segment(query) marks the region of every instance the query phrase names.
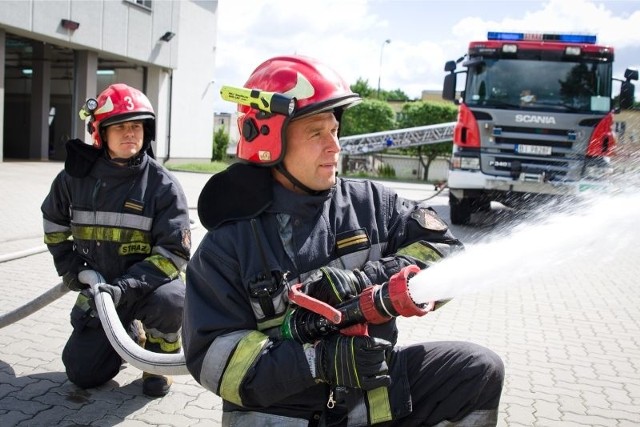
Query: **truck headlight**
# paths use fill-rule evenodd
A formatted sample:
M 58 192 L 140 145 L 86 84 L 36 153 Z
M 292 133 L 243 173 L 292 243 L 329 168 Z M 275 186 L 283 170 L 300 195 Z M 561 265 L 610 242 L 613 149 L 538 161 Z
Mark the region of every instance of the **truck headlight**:
M 455 169 L 480 170 L 480 161 L 478 157 L 464 157 L 456 156 L 452 158 L 452 168 Z

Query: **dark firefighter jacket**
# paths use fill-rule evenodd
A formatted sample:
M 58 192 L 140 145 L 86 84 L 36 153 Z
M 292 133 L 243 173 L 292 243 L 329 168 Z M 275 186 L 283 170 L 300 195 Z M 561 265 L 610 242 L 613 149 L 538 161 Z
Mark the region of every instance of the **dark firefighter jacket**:
M 189 212 L 186 198 L 177 180 L 154 159 L 145 154 L 136 166 L 119 166 L 101 157 L 96 161 L 88 175 L 82 178 L 72 177 L 63 169 L 54 180 L 50 192 L 41 206 L 44 220 L 45 243 L 53 256 L 55 266 L 59 275 L 85 268 L 97 270 L 108 283 L 126 276 L 128 288 L 123 296 L 128 301 L 144 296 L 159 286 L 176 278 L 185 268 L 190 255 L 191 246 Z
M 199 383 L 224 399 L 224 411 L 249 410 L 296 418 L 308 419 L 325 408 L 330 391 L 329 385 L 314 382 L 301 344 L 277 338 L 277 331 L 288 304 L 284 287 L 279 283 L 269 289 L 274 309 L 269 316 L 257 295 L 256 289 L 264 288 L 265 280 L 289 271 L 288 282 L 300 282 L 314 270 L 327 265 L 340 268 L 364 270 L 374 283 L 382 283 L 404 266 L 415 262 L 423 268 L 428 264 L 400 254 L 405 248 L 418 258 L 439 258 L 462 246 L 432 210 L 415 202 L 400 199 L 390 188 L 367 181 L 338 179 L 336 186 L 320 195 L 299 195 L 274 184 L 271 204 L 257 218 L 228 222 L 208 231 L 187 267 L 187 285 L 183 323 L 183 345 L 188 369 Z M 388 396 L 384 389 L 382 393 L 368 393 L 367 411 L 354 414 L 356 408 L 363 409 L 362 401 L 350 401 L 349 425 L 359 425 L 387 420 L 408 413 L 407 394 Z M 397 334 L 395 319 L 382 325 L 370 326 L 368 334 L 396 342 Z M 361 390 L 351 390 L 350 395 L 364 399 Z

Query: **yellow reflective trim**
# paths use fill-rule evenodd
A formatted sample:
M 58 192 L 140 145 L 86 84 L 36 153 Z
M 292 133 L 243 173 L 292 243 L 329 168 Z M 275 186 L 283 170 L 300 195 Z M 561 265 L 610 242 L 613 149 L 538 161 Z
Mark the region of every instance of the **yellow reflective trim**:
M 168 353 L 172 353 L 176 352 L 181 349 L 181 339 L 174 342 L 169 342 L 164 339 L 160 337 L 157 338 L 147 334 L 147 342 L 158 344 L 163 352 Z
M 85 295 L 83 293 L 79 293 L 76 300 L 75 304 L 78 308 L 84 312 L 88 311 L 91 307 L 89 303 L 89 298 Z
M 369 404 L 369 418 L 370 424 L 374 424 L 392 420 L 392 416 L 387 387 L 380 387 L 375 389 L 374 389 L 367 392 L 367 397 Z
M 249 369 L 255 362 L 268 340 L 268 337 L 262 333 L 257 331 L 252 331 L 240 340 L 232 357 L 224 373 L 220 388 L 220 396 L 224 399 L 240 406 L 243 406 L 240 394 L 240 385 L 246 374 Z
M 257 323 L 257 328 L 259 331 L 263 331 L 270 328 L 282 325 L 285 317 L 286 316 L 286 312 L 281 315 L 275 318 L 260 322 Z
M 142 242 L 151 243 L 151 238 L 150 233 L 137 230 L 108 227 L 78 226 L 72 226 L 72 233 L 75 239 L 84 240 L 106 241 L 127 243 L 132 242 Z
M 69 231 L 67 232 L 59 232 L 45 233 L 44 238 L 44 243 L 49 245 L 50 244 L 59 244 L 64 242 L 68 240 L 71 236 L 71 232 Z
M 406 255 L 425 262 L 430 263 L 439 261 L 443 258 L 437 251 L 426 244 L 424 242 L 418 241 L 398 250 L 397 253 L 399 255 Z
M 153 255 L 145 259 L 161 271 L 168 277 L 173 280 L 178 277 L 179 271 L 173 263 L 173 262 L 163 256 L 159 255 Z

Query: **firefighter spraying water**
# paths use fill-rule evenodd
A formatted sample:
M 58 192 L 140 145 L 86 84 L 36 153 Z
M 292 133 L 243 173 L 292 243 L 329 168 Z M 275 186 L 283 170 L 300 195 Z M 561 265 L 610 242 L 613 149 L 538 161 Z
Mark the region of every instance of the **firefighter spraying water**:
M 208 230 L 188 267 L 182 339 L 187 367 L 198 383 L 223 399 L 223 425 L 367 425 L 391 421 L 436 424 L 446 419 L 495 425 L 504 374 L 501 358 L 490 350 L 474 343 L 456 341 L 396 346 L 398 335 L 395 317 L 424 315 L 435 305 L 412 300 L 408 288 L 410 275 L 463 248 L 461 243 L 426 202 L 406 200 L 389 187 L 367 180 L 353 180 L 337 176 L 340 153 L 339 131 L 343 113 L 362 100 L 337 73 L 317 60 L 296 55 L 271 58 L 257 67 L 242 88 L 223 88 L 222 97 L 238 104 L 238 162 L 209 179 L 198 199 L 199 220 Z M 278 108 L 273 101 L 283 100 Z

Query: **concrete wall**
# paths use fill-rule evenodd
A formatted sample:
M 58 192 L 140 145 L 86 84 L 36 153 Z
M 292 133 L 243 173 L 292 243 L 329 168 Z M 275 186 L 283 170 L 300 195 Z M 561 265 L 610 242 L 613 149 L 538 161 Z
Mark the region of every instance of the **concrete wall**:
M 0 5 L 0 22 L 9 32 L 76 49 L 81 48 L 106 52 L 117 57 L 174 69 L 177 64 L 178 52 L 174 44 L 159 41 L 161 36 L 167 31 L 171 31 L 179 35 L 180 7 L 183 2 L 173 1 L 153 1 L 151 10 L 132 1 L 98 0 L 1 0 Z M 70 30 L 62 27 L 61 22 L 62 18 L 80 23 L 78 30 Z
M 207 1 L 182 1 L 180 5 L 180 16 L 185 28 L 197 28 L 198 31 L 183 30 L 180 36 L 178 47 L 178 66 L 173 75 L 173 82 L 170 136 L 170 158 L 175 159 L 211 159 L 213 139 L 214 99 L 215 58 L 217 39 L 217 2 Z
M 213 88 L 217 34 L 218 0 L 158 0 L 150 2 L 150 9 L 131 0 L 0 0 L 0 34 L 8 33 L 42 43 L 71 49 L 94 62 L 79 62 L 85 72 L 76 74 L 73 81 L 50 80 L 35 103 L 42 103 L 51 96 L 52 105 L 65 106 L 65 115 L 56 116 L 53 137 L 53 147 L 59 150 L 66 135 L 83 137 L 84 127 L 77 119 L 77 111 L 86 98 L 94 97 L 110 84 L 120 82 L 128 84 L 144 91 L 151 101 L 157 116 L 157 138 L 154 150 L 158 159 L 183 158 L 202 160 L 210 159 L 213 140 Z M 28 156 L 22 142 L 14 142 L 23 134 L 28 135 L 32 127 L 33 102 L 24 101 L 24 96 L 34 91 L 35 78 L 10 81 L 5 94 L 0 84 L 0 113 L 9 101 L 9 107 L 23 105 L 27 110 L 18 110 L 21 126 L 0 132 L 0 157 Z M 125 61 L 129 68 L 117 68 L 113 76 L 95 76 L 95 59 Z M 63 19 L 77 22 L 80 26 L 76 30 L 66 29 L 60 24 Z M 170 41 L 160 41 L 161 36 L 169 31 L 176 34 Z M 0 49 L 0 67 L 4 68 L 3 51 Z M 57 150 L 51 159 L 60 159 Z M 0 114 L 0 130 L 4 121 Z M 3 138 L 10 138 L 12 142 L 8 144 Z M 60 123 L 65 118 L 72 123 Z M 58 95 L 68 98 L 53 99 Z M 41 156 L 46 158 L 46 149 Z

